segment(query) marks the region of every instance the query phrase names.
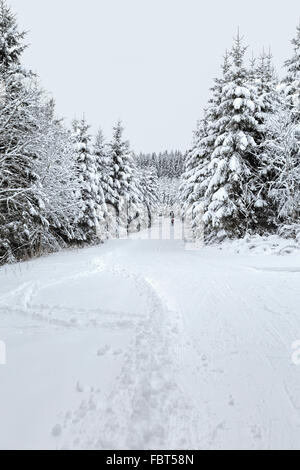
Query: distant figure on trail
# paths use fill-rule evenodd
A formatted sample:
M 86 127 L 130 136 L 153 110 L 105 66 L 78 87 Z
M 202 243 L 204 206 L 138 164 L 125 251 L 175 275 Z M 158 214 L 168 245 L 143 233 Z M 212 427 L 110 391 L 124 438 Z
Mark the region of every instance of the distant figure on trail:
M 172 226 L 174 225 L 175 221 L 175 214 L 172 210 L 170 213 L 171 222 Z

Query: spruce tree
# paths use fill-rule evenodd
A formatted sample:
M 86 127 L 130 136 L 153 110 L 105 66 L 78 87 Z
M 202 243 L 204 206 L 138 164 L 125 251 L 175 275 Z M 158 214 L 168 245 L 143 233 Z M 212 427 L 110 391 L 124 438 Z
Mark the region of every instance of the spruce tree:
M 26 32 L 20 32 L 18 28 L 16 17 L 8 6 L 6 0 L 0 0 L 0 67 L 2 71 L 20 65 L 20 60 L 23 52 L 27 46 L 24 43 Z
M 97 133 L 94 141 L 93 152 L 95 157 L 98 185 L 99 199 L 99 203 L 101 210 L 100 233 L 101 233 L 100 238 L 108 238 L 108 215 L 106 203 L 106 194 L 110 189 L 109 179 L 110 167 L 110 160 L 107 147 L 102 130 L 100 128 Z
M 57 249 L 62 246 L 66 247 L 70 243 L 82 241 L 83 237 L 81 232 L 77 225 L 77 219 L 81 206 L 81 193 L 77 170 L 76 162 L 74 158 L 74 148 L 70 132 L 64 126 L 61 120 L 58 120 L 55 115 L 55 107 L 54 100 L 52 99 L 36 108 L 36 114 L 39 122 L 39 126 L 36 144 L 38 157 L 35 163 L 35 169 L 41 183 L 41 187 L 44 203 L 44 212 L 45 216 L 49 222 L 49 232 L 48 239 L 45 239 L 44 245 L 49 250 Z
M 197 209 L 201 206 L 205 192 L 205 183 L 208 171 L 209 155 L 209 151 L 207 125 L 207 119 L 206 116 L 198 122 L 196 130 L 194 134 L 193 144 L 191 150 L 187 153 L 185 166 L 185 170 L 182 177 L 182 182 L 180 188 L 180 200 L 183 211 L 183 216 L 193 220 L 196 218 Z
M 193 196 L 194 200 L 192 210 L 192 225 L 195 234 L 204 230 L 205 235 L 209 235 L 208 227 L 203 222 L 203 215 L 208 209 L 209 199 L 206 197 L 208 188 L 212 177 L 213 168 L 211 164 L 211 158 L 214 151 L 216 139 L 218 135 L 215 128 L 214 123 L 218 120 L 222 118 L 222 114 L 221 107 L 223 95 L 223 87 L 227 84 L 228 76 L 231 64 L 231 56 L 228 50 L 226 50 L 223 59 L 222 68 L 222 73 L 221 77 L 214 80 L 214 84 L 211 90 L 211 96 L 208 102 L 208 106 L 205 112 L 205 116 L 200 129 L 200 137 L 198 141 L 197 151 L 201 158 L 200 168 L 197 169 Z
M 136 215 L 136 205 L 139 201 L 139 197 L 137 185 L 135 179 L 135 166 L 128 141 L 123 140 L 123 130 L 122 123 L 119 121 L 113 129 L 113 137 L 108 147 L 108 153 L 111 165 L 108 180 L 108 185 L 106 193 L 107 203 L 113 210 L 115 214 L 117 224 L 119 229 L 126 229 Z
M 35 168 L 37 157 L 37 144 L 39 121 L 35 111 L 40 105 L 41 93 L 32 81 L 32 76 L 22 69 L 20 63 L 21 55 L 25 47 L 23 43 L 25 33 L 19 32 L 16 19 L 3 0 L 0 4 L 0 79 L 5 89 L 5 96 L 1 103 L 0 126 L 0 260 L 9 262 L 40 253 L 42 242 L 48 230 L 49 223 L 44 214 L 44 203 L 41 188 L 41 182 Z
M 278 80 L 272 62 L 272 56 L 270 50 L 268 54 L 263 51 L 257 62 L 254 83 L 256 87 L 260 101 L 260 108 L 255 116 L 260 124 L 260 131 L 256 141 L 258 145 L 255 152 L 257 160 L 257 166 L 254 170 L 253 180 L 253 184 L 255 188 L 256 198 L 254 205 L 256 220 L 256 231 L 262 233 L 274 231 L 276 226 L 276 200 L 271 196 L 270 189 L 276 176 L 275 174 L 274 157 L 269 151 L 269 144 L 268 140 L 270 135 L 269 125 L 274 116 L 282 106 L 282 100 L 278 88 Z
M 149 229 L 152 225 L 153 219 L 156 212 L 158 208 L 158 181 L 157 172 L 155 167 L 148 167 L 148 168 L 139 170 L 139 172 L 137 172 L 138 184 L 140 195 L 139 199 L 141 203 L 139 209 L 140 213 L 140 217 L 141 224 L 144 222 L 143 218 L 145 221 L 145 226 Z
M 268 117 L 268 115 L 272 114 L 279 108 L 281 104 L 278 89 L 278 78 L 275 71 L 272 61 L 273 58 L 270 49 L 268 53 L 263 50 L 257 62 L 255 73 L 255 79 L 254 83 L 257 89 L 258 95 L 260 99 L 261 105 L 261 110 L 262 114 L 260 118 L 263 123 L 264 119 Z
M 293 120 L 298 123 L 300 122 L 300 25 L 299 23 L 297 30 L 295 38 L 291 41 L 294 48 L 294 54 L 292 58 L 286 61 L 285 65 L 287 69 L 287 74 L 283 82 L 285 86 L 284 91 L 286 99 L 287 104 L 289 108 L 292 112 Z
M 109 158 L 107 146 L 105 142 L 103 133 L 100 128 L 97 133 L 95 138 L 93 151 L 95 158 L 96 167 L 98 180 L 99 189 L 99 193 L 101 202 L 100 202 L 104 212 L 105 212 L 105 193 L 109 190 L 109 186 L 108 181 L 110 170 L 110 158 Z
M 266 123 L 266 138 L 263 146 L 265 159 L 268 163 L 268 179 L 264 185 L 264 190 L 266 194 L 269 208 L 272 209 L 272 226 L 275 230 L 281 225 L 299 223 L 300 215 L 300 150 L 298 130 L 298 126 L 293 121 L 294 114 L 292 110 L 282 108 L 272 115 Z
M 82 209 L 78 221 L 78 225 L 83 230 L 84 238 L 87 242 L 93 242 L 97 240 L 99 232 L 103 223 L 103 214 L 101 206 L 102 201 L 102 190 L 99 184 L 97 172 L 96 159 L 91 148 L 91 137 L 89 134 L 89 126 L 86 122 L 85 117 L 79 121 L 75 120 L 73 123 L 73 129 L 76 157 L 78 175 L 81 187 L 81 193 Z
M 213 126 L 214 122 L 221 117 L 219 108 L 221 103 L 222 93 L 223 87 L 226 83 L 227 76 L 230 66 L 230 54 L 226 50 L 222 67 L 222 77 L 215 79 L 214 85 L 211 89 L 211 94 L 205 114 L 204 118 L 200 121 L 194 134 L 194 142 L 192 148 L 187 155 L 185 165 L 185 171 L 183 177 L 183 183 L 181 187 L 181 198 L 183 201 L 183 209 L 184 215 L 191 224 L 195 235 L 199 232 L 199 228 L 203 229 L 202 221 L 203 213 L 208 209 L 208 199 L 205 197 L 212 174 L 210 163 L 216 137 L 215 130 Z
M 244 57 L 247 48 L 243 46 L 241 37 L 238 33 L 231 52 L 232 62 L 224 75 L 224 83 L 218 101 L 213 106 L 211 112 L 212 117 L 209 126 L 209 133 L 214 136 L 214 148 L 209 166 L 211 176 L 205 196 L 204 207 L 205 205 L 204 221 L 206 228 L 217 236 L 222 237 L 227 236 L 231 237 L 244 235 L 248 229 L 253 229 L 255 225 L 254 204 L 256 199 L 255 190 L 252 180 L 253 171 L 257 166 L 257 160 L 255 153 L 260 133 L 260 125 L 256 117 L 261 108 L 261 104 L 257 94 L 256 87 L 249 82 L 249 73 L 244 64 Z

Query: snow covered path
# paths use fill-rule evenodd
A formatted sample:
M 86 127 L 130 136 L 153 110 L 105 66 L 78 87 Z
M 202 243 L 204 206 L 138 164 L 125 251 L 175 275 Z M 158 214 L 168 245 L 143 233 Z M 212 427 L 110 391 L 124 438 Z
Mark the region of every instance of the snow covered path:
M 0 340 L 5 341 L 7 350 L 7 364 L 0 367 L 0 448 L 87 449 L 177 449 L 300 449 L 300 367 L 292 363 L 292 343 L 300 338 L 300 255 L 277 256 L 273 255 L 236 254 L 211 248 L 194 251 L 186 251 L 177 226 L 173 240 L 150 240 L 133 237 L 129 240 L 113 240 L 102 246 L 78 251 L 68 251 L 0 270 Z M 168 220 L 163 229 L 168 232 Z

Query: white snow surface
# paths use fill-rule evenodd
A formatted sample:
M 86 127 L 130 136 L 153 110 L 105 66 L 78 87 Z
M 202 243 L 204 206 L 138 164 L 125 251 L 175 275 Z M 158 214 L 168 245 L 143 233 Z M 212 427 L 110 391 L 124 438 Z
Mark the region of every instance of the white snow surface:
M 26 263 L 0 269 L 0 339 L 6 343 L 7 364 L 0 367 L 0 449 L 300 449 L 300 366 L 293 365 L 291 344 L 300 338 L 300 253 L 296 248 L 284 250 L 284 246 L 293 246 L 291 242 L 275 238 L 248 240 L 193 250 L 180 239 L 181 229 L 178 222 L 171 240 L 146 240 L 136 235 L 127 240 L 112 240 L 101 246 L 82 250 L 66 251 Z M 166 219 L 162 233 L 168 233 L 170 221 Z

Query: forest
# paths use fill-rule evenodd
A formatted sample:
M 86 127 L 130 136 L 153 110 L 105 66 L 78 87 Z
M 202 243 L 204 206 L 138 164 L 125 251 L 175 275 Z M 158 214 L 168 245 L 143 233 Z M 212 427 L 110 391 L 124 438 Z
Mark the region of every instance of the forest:
M 299 14 L 299 0 L 290 0 L 288 6 L 253 0 L 249 6 L 235 0 L 203 2 L 196 0 L 71 0 L 0 0 L 0 450 L 101 450 L 100 465 L 148 465 L 201 463 L 204 450 L 300 450 L 300 441 L 300 47 L 300 23 L 294 31 L 294 20 Z M 261 41 L 270 41 L 274 50 L 261 48 Z
M 300 129 L 300 25 L 292 42 L 294 51 L 285 64 L 285 76 L 280 80 L 273 66 L 271 52 L 262 51 L 260 56 L 247 59 L 247 49 L 239 32 L 231 49 L 226 51 L 220 74 L 210 89 L 210 98 L 194 133 L 193 142 L 188 152 L 168 151 L 158 154 L 135 154 L 124 136 L 122 122 L 116 122 L 111 140 L 107 142 L 101 129 L 92 137 L 87 119 L 74 119 L 71 129 L 56 115 L 54 99 L 42 89 L 38 76 L 22 66 L 22 54 L 27 46 L 26 33 L 19 30 L 17 19 L 5 0 L 0 1 L 0 74 L 1 78 L 0 125 L 0 263 L 5 264 L 34 257 L 70 246 L 82 246 L 101 243 L 108 239 L 150 226 L 154 215 L 159 211 L 168 211 L 175 208 L 178 217 L 191 219 L 195 237 L 200 230 L 207 242 L 219 242 L 225 239 L 241 238 L 248 234 L 277 234 L 295 237 L 299 236 L 300 196 Z

